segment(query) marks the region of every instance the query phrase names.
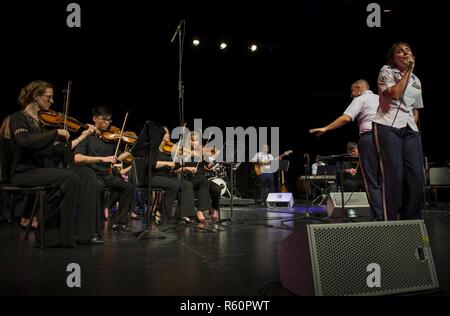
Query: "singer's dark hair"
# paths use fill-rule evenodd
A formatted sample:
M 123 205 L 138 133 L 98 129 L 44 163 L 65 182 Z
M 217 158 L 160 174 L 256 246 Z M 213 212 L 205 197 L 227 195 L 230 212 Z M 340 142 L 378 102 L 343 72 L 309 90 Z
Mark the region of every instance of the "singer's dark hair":
M 111 117 L 112 115 L 112 110 L 110 107 L 103 105 L 98 105 L 92 109 L 92 115 L 95 116 L 106 116 Z
M 411 47 L 408 43 L 404 42 L 395 42 L 391 47 L 388 52 L 387 57 L 386 63 L 390 66 L 393 67 L 395 67 L 394 61 L 394 57 L 395 51 L 399 45 L 404 45 L 411 49 Z

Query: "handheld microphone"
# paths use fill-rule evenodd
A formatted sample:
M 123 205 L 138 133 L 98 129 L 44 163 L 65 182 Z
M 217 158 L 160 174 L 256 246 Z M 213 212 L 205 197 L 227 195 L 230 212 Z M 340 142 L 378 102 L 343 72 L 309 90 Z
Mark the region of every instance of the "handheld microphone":
M 407 66 L 408 70 L 412 70 L 414 65 L 414 63 L 415 62 L 411 61 L 407 63 L 409 64 Z

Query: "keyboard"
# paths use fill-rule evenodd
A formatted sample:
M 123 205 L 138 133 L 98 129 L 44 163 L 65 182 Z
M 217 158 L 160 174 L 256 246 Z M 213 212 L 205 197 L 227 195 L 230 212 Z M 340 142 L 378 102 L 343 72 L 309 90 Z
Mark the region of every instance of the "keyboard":
M 309 178 L 307 179 L 312 180 L 336 180 L 336 176 L 334 175 L 316 175 L 314 176 L 312 175 L 307 177 Z M 306 180 L 306 176 L 300 176 L 301 181 L 302 180 Z

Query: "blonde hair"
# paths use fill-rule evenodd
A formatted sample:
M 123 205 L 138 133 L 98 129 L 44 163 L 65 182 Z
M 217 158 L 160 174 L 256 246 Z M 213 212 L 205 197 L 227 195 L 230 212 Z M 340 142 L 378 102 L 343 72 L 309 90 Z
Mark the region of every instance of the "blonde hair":
M 199 141 L 200 139 L 200 135 L 199 133 L 195 131 L 191 131 L 190 133 L 190 137 L 191 141 Z

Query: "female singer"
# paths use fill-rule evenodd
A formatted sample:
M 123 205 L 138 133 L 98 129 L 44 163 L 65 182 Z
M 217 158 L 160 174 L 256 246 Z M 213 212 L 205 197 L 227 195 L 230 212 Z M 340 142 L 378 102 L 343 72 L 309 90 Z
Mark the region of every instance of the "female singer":
M 413 73 L 415 58 L 409 44 L 402 42 L 394 44 L 389 51 L 387 59 L 387 65 L 383 66 L 378 76 L 378 90 L 380 97 L 380 104 L 373 125 L 374 141 L 379 154 L 379 160 L 382 179 L 382 203 L 385 220 L 395 220 L 399 217 L 403 219 L 421 219 L 422 187 L 424 180 L 422 146 L 418 127 L 419 109 L 423 108 L 422 87 L 420 80 Z

